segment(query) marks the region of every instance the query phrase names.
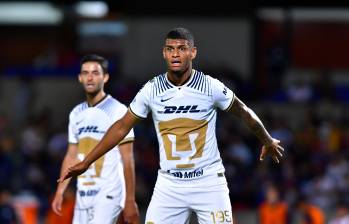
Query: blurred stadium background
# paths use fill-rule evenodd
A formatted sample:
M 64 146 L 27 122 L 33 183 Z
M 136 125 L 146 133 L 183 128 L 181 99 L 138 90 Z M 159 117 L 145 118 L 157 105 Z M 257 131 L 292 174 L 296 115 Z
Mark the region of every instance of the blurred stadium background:
M 12 205 L 21 223 L 65 223 L 57 220 L 50 212 L 50 201 L 55 190 L 60 167 L 67 145 L 68 112 L 85 97 L 77 80 L 80 56 L 89 53 L 99 53 L 111 61 L 111 79 L 105 90 L 127 105 L 144 82 L 165 70 L 161 52 L 164 36 L 170 28 L 184 26 L 193 32 L 198 50 L 198 56 L 194 63 L 195 67 L 222 80 L 244 101 L 257 112 L 273 136 L 282 140 L 285 150 L 285 160 L 276 166 L 269 160 L 261 163 L 257 160 L 261 144 L 240 121 L 221 112 L 217 124 L 218 139 L 229 185 L 234 217 L 238 224 L 264 223 L 259 221 L 259 210 L 265 199 L 265 192 L 271 184 L 277 187 L 281 200 L 288 205 L 290 223 L 303 223 L 308 213 L 297 206 L 300 199 L 323 210 L 327 222 L 337 215 L 339 204 L 349 202 L 349 81 L 349 63 L 347 55 L 349 51 L 349 9 L 333 5 L 308 5 L 300 4 L 278 5 L 273 1 L 244 1 L 213 3 L 199 3 L 170 2 L 162 4 L 131 0 L 107 2 L 77 2 L 66 4 L 59 1 L 45 2 L 0 2 L 0 209 Z M 137 199 L 143 217 L 151 196 L 158 168 L 158 146 L 152 122 L 149 118 L 136 127 L 135 153 L 137 181 Z M 69 217 L 73 194 L 68 194 L 66 208 Z

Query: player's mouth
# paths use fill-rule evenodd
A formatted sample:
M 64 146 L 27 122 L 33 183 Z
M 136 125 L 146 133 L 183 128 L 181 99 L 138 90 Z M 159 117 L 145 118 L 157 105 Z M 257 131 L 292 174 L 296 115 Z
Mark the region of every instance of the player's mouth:
M 181 61 L 177 60 L 173 60 L 175 61 L 171 61 L 172 68 L 173 67 L 180 67 L 181 65 Z
M 89 83 L 85 85 L 87 89 L 88 88 L 94 88 L 95 86 L 95 84 Z

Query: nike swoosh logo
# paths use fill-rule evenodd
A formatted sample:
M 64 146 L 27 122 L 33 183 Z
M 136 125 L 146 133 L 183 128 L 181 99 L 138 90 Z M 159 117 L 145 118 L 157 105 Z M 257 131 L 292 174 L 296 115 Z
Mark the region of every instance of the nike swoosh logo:
M 172 97 L 165 99 L 161 99 L 161 102 L 164 102 L 169 100 L 173 98 L 174 97 Z

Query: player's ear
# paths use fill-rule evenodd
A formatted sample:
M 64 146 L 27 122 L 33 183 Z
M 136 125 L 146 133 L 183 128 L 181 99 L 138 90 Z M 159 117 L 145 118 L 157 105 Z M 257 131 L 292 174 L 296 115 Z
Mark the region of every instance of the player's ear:
M 78 79 L 81 84 L 82 82 L 82 78 L 80 73 L 78 76 Z
M 163 51 L 162 49 L 163 54 L 163 58 L 166 59 L 166 52 L 165 54 L 166 50 L 165 48 L 167 47 L 163 47 Z
M 104 76 L 103 79 L 104 83 L 108 82 L 109 78 L 109 73 L 106 73 L 102 76 Z
M 195 58 L 197 54 L 197 48 L 196 47 L 192 47 L 191 50 L 191 58 L 192 60 L 195 59 Z

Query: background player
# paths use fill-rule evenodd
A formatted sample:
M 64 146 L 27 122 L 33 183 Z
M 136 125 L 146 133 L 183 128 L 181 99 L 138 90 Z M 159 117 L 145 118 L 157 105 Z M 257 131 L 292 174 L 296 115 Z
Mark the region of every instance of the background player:
M 160 169 L 152 198 L 146 216 L 146 223 L 188 223 L 191 211 L 196 212 L 200 223 L 232 223 L 232 217 L 229 192 L 224 174 L 224 169 L 217 145 L 215 130 L 217 110 L 219 108 L 237 116 L 243 120 L 259 139 L 263 145 L 260 156 L 261 161 L 268 153 L 276 163 L 282 155 L 283 148 L 279 144 L 279 140 L 273 139 L 266 130 L 257 115 L 240 100 L 235 95 L 232 91 L 219 81 L 192 68 L 192 61 L 196 56 L 197 51 L 192 34 L 184 28 L 175 28 L 167 34 L 163 51 L 163 55 L 167 65 L 167 73 L 157 76 L 145 84 L 130 105 L 129 110 L 122 119 L 114 123 L 100 142 L 83 161 L 68 169 L 59 180 L 78 175 L 85 171 L 93 162 L 117 144 L 139 120 L 146 118 L 148 113 L 151 112 L 158 138 L 160 154 Z
M 133 151 L 133 143 L 134 137 L 133 130 L 130 129 L 119 143 L 115 147 L 94 163 L 90 167 L 83 175 L 79 176 L 77 183 L 76 203 L 74 213 L 73 223 L 98 223 L 114 224 L 124 206 L 123 216 L 127 223 L 138 223 L 139 215 L 138 208 L 135 201 L 135 181 Z M 109 127 L 123 116 L 127 110 L 125 106 L 109 95 L 104 92 L 104 84 L 109 80 L 108 67 L 108 61 L 102 57 L 95 55 L 87 55 L 81 59 L 81 70 L 79 76 L 79 80 L 83 87 L 86 94 L 86 101 L 76 106 L 70 114 L 69 121 L 69 144 L 67 152 L 63 161 L 61 171 L 65 170 L 70 166 L 78 161 L 83 159 L 89 152 L 100 140 Z M 60 216 L 64 192 L 68 185 L 70 178 L 65 181 L 59 183 L 52 204 L 52 209 Z

